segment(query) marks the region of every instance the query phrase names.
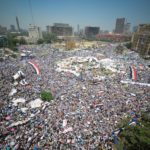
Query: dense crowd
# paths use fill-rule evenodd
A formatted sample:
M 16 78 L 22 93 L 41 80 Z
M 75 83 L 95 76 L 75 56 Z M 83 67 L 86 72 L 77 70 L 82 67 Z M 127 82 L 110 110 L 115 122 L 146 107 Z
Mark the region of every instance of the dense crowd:
M 120 83 L 120 81 L 129 78 L 129 66 L 134 65 L 136 66 L 138 74 L 137 82 L 143 82 L 148 83 L 150 76 L 149 77 L 150 72 L 147 64 L 149 63 L 140 58 L 135 52 L 118 55 L 114 52 L 116 45 L 110 45 L 93 49 L 84 49 L 76 51 L 60 51 L 51 47 L 50 45 L 40 46 L 34 46 L 19 47 L 21 52 L 24 49 L 30 51 L 35 55 L 34 61 L 37 63 L 40 69 L 40 75 L 36 74 L 34 68 L 27 63 L 28 60 L 13 60 L 7 59 L 0 63 L 0 114 L 0 149 L 27 150 L 31 149 L 56 150 L 97 150 L 101 147 L 105 149 L 111 149 L 112 137 L 112 132 L 117 128 L 117 124 L 124 118 L 133 114 L 140 115 L 140 111 L 148 109 L 150 102 L 150 87 L 144 86 Z M 83 71 L 82 77 L 78 77 L 69 72 L 57 72 L 57 62 L 62 61 L 67 58 L 76 56 L 81 57 L 85 57 L 92 56 L 98 59 L 101 53 L 104 57 L 113 59 L 124 72 L 116 73 L 110 76 L 108 75 L 102 80 L 94 81 L 90 72 L 90 70 Z M 50 102 L 42 102 L 40 106 L 36 107 L 31 107 L 30 102 L 40 99 L 40 91 L 47 90 L 52 92 L 54 99 Z M 14 86 L 12 76 L 20 69 L 25 75 L 25 79 L 28 84 L 24 85 L 19 84 Z M 18 91 L 10 96 L 10 92 L 14 88 Z M 23 100 L 14 105 L 14 101 L 20 98 Z M 139 67 L 142 63 L 142 69 Z

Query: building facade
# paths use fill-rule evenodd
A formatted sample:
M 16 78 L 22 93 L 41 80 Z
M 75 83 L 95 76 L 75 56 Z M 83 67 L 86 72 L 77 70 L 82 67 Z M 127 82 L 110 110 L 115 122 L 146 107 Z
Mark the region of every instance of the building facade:
M 150 55 L 150 24 L 140 24 L 138 27 L 138 28 L 137 32 L 134 33 L 132 37 L 132 48 L 140 53 L 140 54 L 145 55 Z
M 71 36 L 73 32 L 73 28 L 70 26 L 68 25 L 70 24 L 58 23 L 54 23 L 54 25 L 53 26 L 49 26 L 45 27 L 47 28 L 47 33 L 51 34 L 51 33 L 56 35 L 57 36 Z
M 51 34 L 52 33 L 51 28 L 52 27 L 48 25 L 47 27 L 46 25 L 46 30 L 47 34 Z
M 86 38 L 96 38 L 96 35 L 98 35 L 100 31 L 100 28 L 98 27 L 85 27 L 85 34 Z
M 35 43 L 40 39 L 44 38 L 42 37 L 42 33 L 39 27 L 30 25 L 29 30 L 28 28 L 29 37 L 29 41 Z
M 131 32 L 130 31 L 131 23 L 127 23 L 129 22 L 125 23 L 124 30 L 124 34 L 130 34 Z
M 8 31 L 12 32 L 16 32 L 16 30 L 15 25 L 10 25 L 10 30 Z
M 125 18 L 117 18 L 116 20 L 115 33 L 119 34 L 123 34 L 124 33 L 125 23 Z
M 7 33 L 7 28 L 0 25 L 0 35 L 6 35 Z
M 138 28 L 138 26 L 134 26 L 132 29 L 132 32 L 137 32 Z

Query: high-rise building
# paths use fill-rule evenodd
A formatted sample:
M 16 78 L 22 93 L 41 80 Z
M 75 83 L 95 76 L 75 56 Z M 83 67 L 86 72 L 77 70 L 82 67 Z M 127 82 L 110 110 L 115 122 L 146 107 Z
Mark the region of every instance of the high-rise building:
M 57 35 L 55 36 L 71 36 L 73 32 L 73 28 L 70 26 L 68 25 L 70 24 L 58 23 L 54 23 L 54 25 L 52 26 L 46 26 L 47 32 L 47 33 L 51 34 L 50 33 Z
M 134 26 L 132 30 L 133 32 L 137 32 L 138 28 L 138 26 Z
M 16 20 L 17 28 L 18 32 L 20 32 L 20 28 L 19 21 L 18 17 L 16 15 Z
M 30 42 L 36 43 L 38 39 L 42 39 L 43 37 L 42 38 L 42 33 L 39 27 L 30 25 L 30 26 L 28 30 Z
M 140 33 L 144 33 L 142 34 L 146 33 L 144 34 L 150 34 L 150 24 L 140 24 L 138 27 L 138 28 L 137 32 Z
M 0 25 L 0 35 L 6 35 L 7 31 L 7 28 Z
M 130 31 L 131 23 L 127 23 L 129 22 L 125 23 L 124 30 L 124 34 L 130 34 Z
M 10 32 L 16 32 L 15 25 L 10 25 Z
M 78 23 L 77 28 L 77 33 L 79 36 L 80 32 L 80 27 Z
M 117 18 L 116 21 L 115 33 L 122 34 L 124 33 L 125 22 L 125 18 Z
M 47 34 L 51 34 L 52 33 L 51 26 L 47 25 L 49 26 L 46 26 L 46 30 Z
M 150 55 L 150 24 L 140 24 L 138 27 L 138 28 L 137 32 L 134 33 L 132 37 L 132 48 L 136 50 L 143 55 Z
M 85 36 L 88 38 L 95 38 L 98 33 L 99 35 L 100 29 L 99 27 L 98 27 L 85 27 Z

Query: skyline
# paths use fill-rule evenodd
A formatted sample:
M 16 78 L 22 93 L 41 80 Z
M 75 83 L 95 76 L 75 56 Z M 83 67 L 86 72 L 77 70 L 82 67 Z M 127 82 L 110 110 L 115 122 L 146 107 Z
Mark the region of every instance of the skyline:
M 150 5 L 150 0 L 131 0 L 133 1 L 128 0 L 124 1 L 124 0 L 96 0 L 75 0 L 77 1 L 71 0 L 43 0 L 45 1 L 39 0 L 12 0 L 14 1 L 6 0 L 1 0 L 0 11 L 1 9 L 0 18 L 1 22 L 0 25 L 5 26 L 9 29 L 11 24 L 15 25 L 17 27 L 15 19 L 18 15 L 20 27 L 24 29 L 28 29 L 29 24 L 34 24 L 42 28 L 42 30 L 46 30 L 46 25 L 53 25 L 53 23 L 67 23 L 73 27 L 76 32 L 78 23 L 82 29 L 86 26 L 98 26 L 102 30 L 107 30 L 111 31 L 115 29 L 116 19 L 124 17 L 127 21 L 131 23 L 131 27 L 144 23 L 150 23 L 150 15 L 149 17 L 150 11 L 149 7 Z M 33 19 L 31 18 L 33 14 Z

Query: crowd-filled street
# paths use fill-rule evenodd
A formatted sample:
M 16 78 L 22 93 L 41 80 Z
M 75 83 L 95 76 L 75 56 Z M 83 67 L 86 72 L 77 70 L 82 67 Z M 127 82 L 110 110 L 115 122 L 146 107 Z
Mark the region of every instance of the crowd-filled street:
M 105 149 L 111 149 L 111 144 L 113 140 L 112 136 L 112 132 L 117 129 L 117 125 L 125 118 L 129 116 L 136 117 L 140 116 L 140 112 L 148 109 L 150 104 L 150 62 L 140 58 L 136 52 L 127 50 L 122 54 L 117 54 L 115 51 L 117 44 L 108 44 L 102 47 L 98 46 L 94 48 L 75 50 L 77 51 L 61 51 L 47 44 L 48 45 L 39 45 L 19 46 L 19 52 L 27 54 L 27 51 L 34 56 L 31 60 L 28 57 L 15 59 L 10 59 L 8 58 L 0 62 L 0 142 L 0 149 L 25 150 L 35 149 L 50 150 L 98 150 L 101 146 Z M 46 102 L 41 100 L 40 93 L 45 90 L 51 92 L 54 98 L 51 102 Z M 13 76 L 20 70 L 24 75 L 24 83 L 19 81 L 14 81 Z

